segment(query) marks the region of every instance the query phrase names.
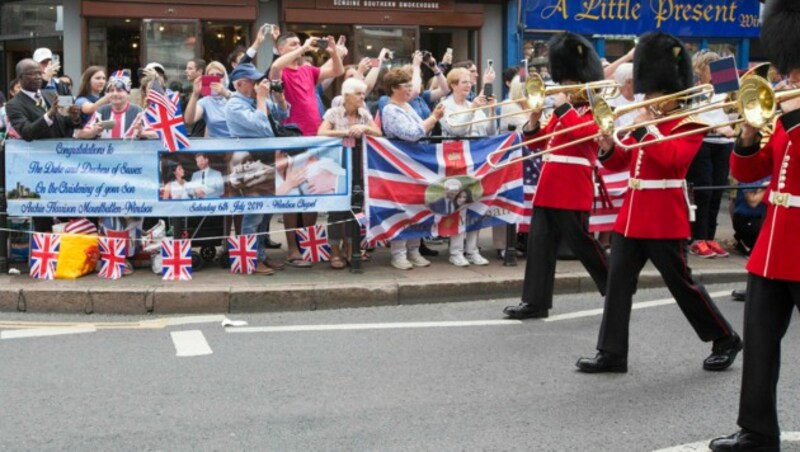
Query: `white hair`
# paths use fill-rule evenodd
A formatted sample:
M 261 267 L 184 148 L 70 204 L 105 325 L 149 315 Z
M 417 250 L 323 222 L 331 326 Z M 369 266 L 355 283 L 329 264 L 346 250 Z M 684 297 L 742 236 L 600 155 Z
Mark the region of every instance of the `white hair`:
M 617 67 L 613 75 L 615 82 L 622 86 L 629 80 L 633 78 L 633 63 L 624 63 Z
M 445 180 L 443 185 L 446 191 L 456 191 L 460 190 L 462 186 L 461 182 L 457 179 L 448 179 L 446 180 Z
M 365 92 L 368 86 L 361 80 L 354 78 L 349 78 L 343 82 L 341 88 L 341 92 L 342 96 L 354 94 L 358 91 Z

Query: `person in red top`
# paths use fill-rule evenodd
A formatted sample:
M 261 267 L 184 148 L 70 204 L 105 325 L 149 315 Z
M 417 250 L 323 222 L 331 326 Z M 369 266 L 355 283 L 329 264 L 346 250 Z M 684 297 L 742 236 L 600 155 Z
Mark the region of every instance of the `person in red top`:
M 747 342 L 744 352 L 738 423 L 741 430 L 729 436 L 715 439 L 708 445 L 712 451 L 780 451 L 780 432 L 776 407 L 777 383 L 780 375 L 781 342 L 790 322 L 793 308 L 800 307 L 800 270 L 796 258 L 800 245 L 800 147 L 794 143 L 800 143 L 800 99 L 796 98 L 780 103 L 782 113 L 775 125 L 773 133 L 767 144 L 760 148 L 761 138 L 756 129 L 744 124 L 730 159 L 732 176 L 740 182 L 753 182 L 771 175 L 766 197 L 767 215 L 747 265 L 749 273 L 744 315 L 744 336 Z M 782 74 L 788 74 L 789 79 L 776 89 L 800 89 L 800 3 L 795 0 L 768 0 L 762 14 L 761 41 L 769 59 Z
M 605 294 L 608 267 L 604 249 L 588 230 L 589 215 L 593 205 L 595 188 L 594 171 L 597 160 L 597 143 L 591 141 L 569 146 L 546 155 L 534 198 L 522 300 L 519 305 L 505 307 L 504 312 L 508 317 L 516 319 L 547 317 L 552 303 L 558 243 L 563 239 L 590 274 L 601 294 Z M 604 79 L 602 65 L 592 45 L 582 36 L 567 32 L 554 36 L 548 44 L 550 71 L 554 80 L 562 85 L 587 83 Z M 555 97 L 555 110 L 550 121 L 544 129 L 538 128 L 541 111 L 532 113 L 528 124 L 523 130 L 526 139 L 530 139 L 583 123 L 587 126 L 543 141 L 537 147 L 554 147 L 596 133 L 598 129 L 594 122 L 592 113 L 585 95 L 560 94 Z
M 622 140 L 627 145 L 639 143 L 644 145 L 629 151 L 615 149 L 609 136 L 600 139 L 601 159 L 605 167 L 613 171 L 630 170 L 629 189 L 626 194 L 613 230 L 609 275 L 602 323 L 597 346 L 598 352 L 594 358 L 580 358 L 576 364 L 580 371 L 589 373 L 608 372 L 627 372 L 630 315 L 639 273 L 648 260 L 653 262 L 679 306 L 702 341 L 713 341 L 712 353 L 703 361 L 703 368 L 710 371 L 722 371 L 732 364 L 742 347 L 742 341 L 719 310 L 703 286 L 693 280 L 687 261 L 690 207 L 684 179 L 690 164 L 702 143 L 702 132 L 655 144 L 645 144 L 662 137 L 698 129 L 704 125 L 690 117 L 665 121 L 656 126 L 640 127 Z M 693 85 L 690 55 L 680 40 L 666 33 L 653 32 L 641 36 L 634 53 L 634 89 L 649 99 L 684 90 Z M 665 117 L 682 106 L 672 99 L 656 107 Z M 653 109 L 644 109 L 633 123 L 640 123 L 654 119 Z

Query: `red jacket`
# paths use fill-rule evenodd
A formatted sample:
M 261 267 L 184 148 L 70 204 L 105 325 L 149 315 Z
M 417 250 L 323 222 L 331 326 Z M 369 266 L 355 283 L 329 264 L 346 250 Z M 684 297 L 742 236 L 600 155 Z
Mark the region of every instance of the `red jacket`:
M 773 135 L 764 147 L 760 149 L 758 144 L 750 147 L 742 147 L 738 143 L 730 158 L 731 171 L 734 178 L 742 182 L 753 182 L 768 176 L 772 178 L 764 198 L 767 208 L 767 215 L 747 265 L 747 270 L 751 273 L 767 278 L 794 281 L 800 281 L 800 265 L 796 260 L 800 250 L 800 207 L 784 207 L 770 202 L 770 192 L 786 193 L 795 196 L 800 195 L 800 110 L 782 115 L 776 123 Z
M 681 187 L 643 189 L 629 188 L 625 195 L 624 201 L 614 227 L 615 231 L 629 238 L 656 239 L 685 239 L 690 236 L 689 207 L 685 189 Z M 629 151 L 614 149 L 600 157 L 605 168 L 615 171 L 619 171 L 629 168 L 632 186 L 637 181 L 656 181 L 667 180 L 673 183 L 682 183 L 693 159 L 701 147 L 704 134 L 698 133 L 656 144 L 649 145 Z M 685 132 L 705 126 L 692 118 L 678 119 L 663 122 L 656 127 L 662 136 Z M 643 127 L 626 136 L 622 143 L 631 144 L 655 140 L 657 136 Z
M 593 175 L 597 160 L 597 145 L 594 140 L 567 147 L 550 154 L 560 156 L 580 159 L 585 164 L 566 163 L 546 160 L 542 167 L 533 201 L 534 206 L 571 210 L 590 211 L 593 205 L 595 189 Z M 525 138 L 529 139 L 547 134 L 579 124 L 586 123 L 586 127 L 552 138 L 546 142 L 540 142 L 530 148 L 551 148 L 584 137 L 596 134 L 598 130 L 589 107 L 574 107 L 569 104 L 565 104 L 555 110 L 551 119 L 545 128 L 532 134 L 526 134 Z

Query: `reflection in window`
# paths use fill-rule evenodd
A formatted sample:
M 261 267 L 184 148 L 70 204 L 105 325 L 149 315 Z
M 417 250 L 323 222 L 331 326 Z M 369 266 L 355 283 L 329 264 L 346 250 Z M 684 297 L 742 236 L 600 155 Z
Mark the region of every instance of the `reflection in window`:
M 41 34 L 54 33 L 63 31 L 63 8 L 58 1 L 42 1 L 38 2 L 24 1 L 14 1 L 10 2 L 4 2 L 0 11 L 0 35 L 17 35 L 21 34 L 30 35 L 34 33 Z

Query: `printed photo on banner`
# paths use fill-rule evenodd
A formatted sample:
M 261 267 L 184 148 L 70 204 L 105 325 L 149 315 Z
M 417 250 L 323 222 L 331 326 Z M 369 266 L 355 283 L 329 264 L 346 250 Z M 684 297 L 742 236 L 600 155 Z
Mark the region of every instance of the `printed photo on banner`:
M 429 186 L 425 193 L 426 205 L 435 213 L 442 215 L 448 215 L 457 211 L 461 210 L 483 196 L 483 191 L 479 180 L 473 177 L 465 176 L 458 176 L 441 180 Z
M 275 158 L 278 170 L 275 176 L 275 194 L 279 196 L 292 195 L 314 195 L 341 194 L 347 192 L 347 171 L 343 162 L 342 148 L 314 148 L 301 153 L 277 151 Z

